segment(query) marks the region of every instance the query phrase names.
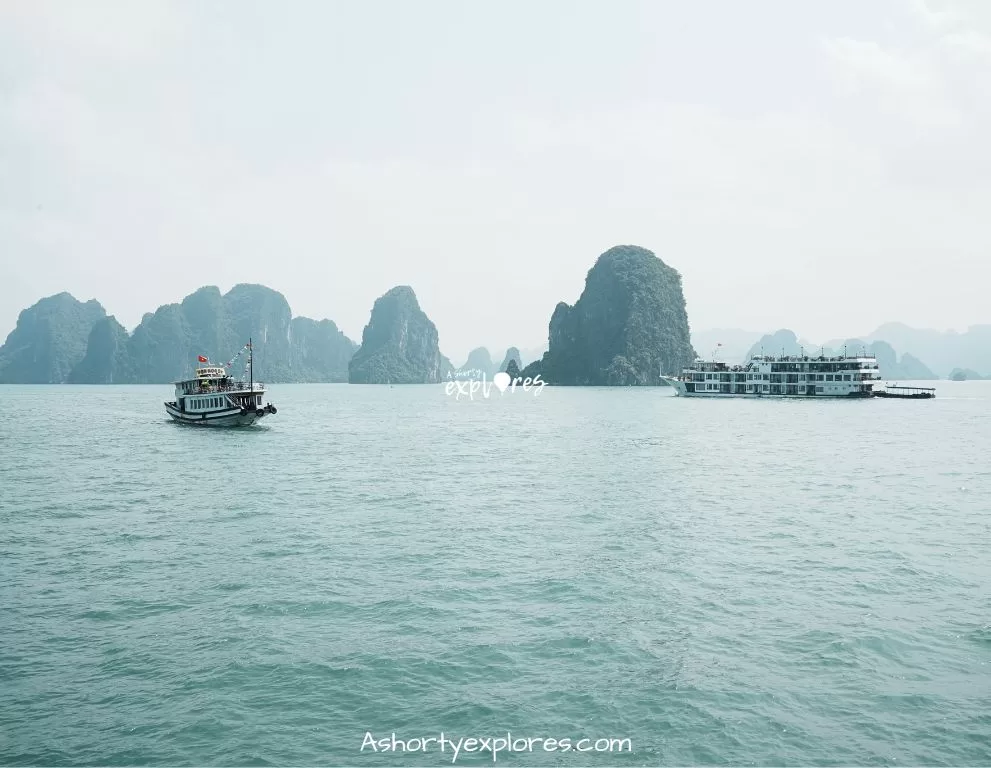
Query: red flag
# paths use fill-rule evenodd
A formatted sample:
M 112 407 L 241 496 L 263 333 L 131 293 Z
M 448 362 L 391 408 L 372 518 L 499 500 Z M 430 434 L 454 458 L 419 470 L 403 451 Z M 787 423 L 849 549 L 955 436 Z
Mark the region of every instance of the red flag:
M 207 363 L 208 361 L 208 359 L 207 358 L 202 356 L 198 356 L 198 361 L 201 363 Z

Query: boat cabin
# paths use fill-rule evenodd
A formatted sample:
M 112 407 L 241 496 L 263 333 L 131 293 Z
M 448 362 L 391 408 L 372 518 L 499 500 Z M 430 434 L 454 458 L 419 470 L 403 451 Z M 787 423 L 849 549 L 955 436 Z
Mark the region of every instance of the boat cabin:
M 196 378 L 176 382 L 176 401 L 183 412 L 201 412 L 232 408 L 247 408 L 252 409 L 262 407 L 265 389 L 263 383 L 232 379 L 224 367 L 216 366 L 204 366 L 196 369 Z

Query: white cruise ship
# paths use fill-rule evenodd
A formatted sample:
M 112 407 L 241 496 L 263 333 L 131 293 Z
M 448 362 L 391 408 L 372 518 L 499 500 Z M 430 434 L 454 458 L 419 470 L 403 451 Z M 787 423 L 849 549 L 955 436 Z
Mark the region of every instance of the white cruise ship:
M 755 356 L 745 365 L 732 365 L 722 362 L 699 360 L 677 377 L 662 377 L 682 396 L 717 397 L 819 397 L 854 398 L 871 397 L 875 394 L 874 385 L 882 378 L 874 355 L 863 354 L 858 356 Z

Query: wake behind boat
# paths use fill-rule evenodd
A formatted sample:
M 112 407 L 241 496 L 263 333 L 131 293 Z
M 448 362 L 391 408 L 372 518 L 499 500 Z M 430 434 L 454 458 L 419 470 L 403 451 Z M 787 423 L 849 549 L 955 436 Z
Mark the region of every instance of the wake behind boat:
M 226 366 L 210 365 L 207 358 L 199 356 L 198 361 L 206 364 L 196 369 L 195 378 L 176 382 L 176 399 L 165 403 L 166 412 L 177 422 L 195 425 L 227 427 L 251 425 L 266 415 L 278 413 L 274 405 L 268 404 L 262 405 L 265 394 L 265 385 L 253 380 L 252 344 L 250 340 Z M 249 354 L 245 372 L 248 380 L 231 378 L 227 370 L 245 350 Z

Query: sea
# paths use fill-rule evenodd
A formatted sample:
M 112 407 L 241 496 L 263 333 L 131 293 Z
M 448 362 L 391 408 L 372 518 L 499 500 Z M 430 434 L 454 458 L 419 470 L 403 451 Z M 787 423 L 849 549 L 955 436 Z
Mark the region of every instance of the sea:
M 669 388 L 560 388 L 463 393 L 445 386 L 272 385 L 267 396 L 279 412 L 249 429 L 206 429 L 173 424 L 165 416 L 169 386 L 3 386 L 0 391 L 0 761 L 3 766 L 386 766 L 480 765 L 573 766 L 991 766 L 991 382 L 937 382 L 934 400 L 678 399 Z

